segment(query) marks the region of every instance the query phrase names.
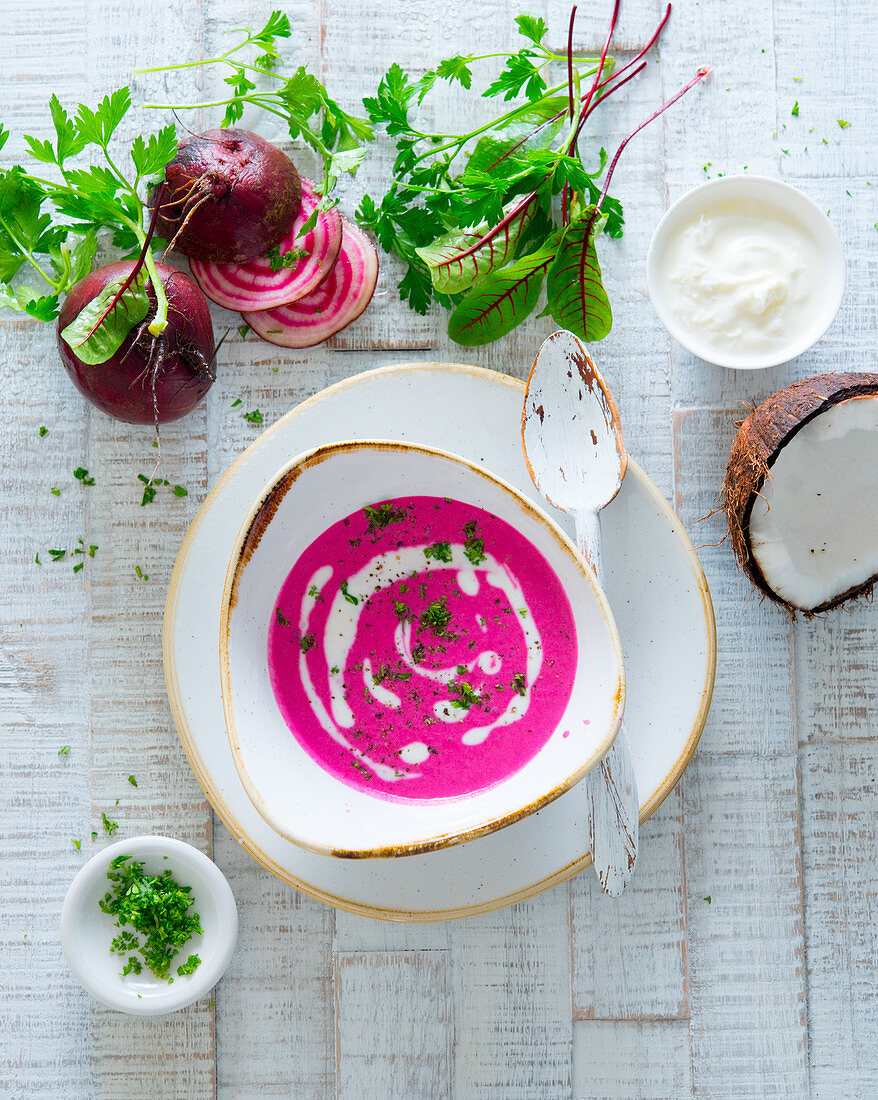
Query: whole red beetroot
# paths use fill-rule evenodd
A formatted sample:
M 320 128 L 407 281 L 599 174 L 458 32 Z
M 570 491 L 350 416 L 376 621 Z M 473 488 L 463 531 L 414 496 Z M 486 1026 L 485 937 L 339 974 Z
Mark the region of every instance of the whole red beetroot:
M 290 159 L 276 147 L 250 131 L 235 129 L 218 129 L 185 138 L 179 143 L 177 156 L 164 169 L 168 186 L 159 211 L 158 232 L 188 257 L 203 261 L 241 263 L 263 255 L 286 236 L 301 206 L 301 184 L 297 170 Z
M 134 266 L 134 261 L 120 261 L 97 268 L 72 288 L 64 303 L 57 323 L 58 343 L 61 359 L 75 386 L 85 398 L 108 415 L 130 423 L 158 424 L 176 420 L 192 410 L 203 398 L 215 379 L 213 366 L 214 346 L 213 330 L 207 301 L 193 280 L 181 271 L 162 264 L 155 265 L 168 299 L 168 324 L 162 336 L 152 336 L 146 328 L 155 314 L 155 296 L 150 284 L 147 289 L 151 309 L 142 323 L 134 326 L 116 353 L 101 364 L 84 364 L 61 336 L 61 332 L 78 316 L 82 309 L 112 281 L 127 278 Z

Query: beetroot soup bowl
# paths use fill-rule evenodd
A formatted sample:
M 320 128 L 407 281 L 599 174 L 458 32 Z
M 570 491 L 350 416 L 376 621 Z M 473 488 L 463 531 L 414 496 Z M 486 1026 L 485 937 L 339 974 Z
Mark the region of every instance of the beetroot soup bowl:
M 549 517 L 511 486 L 461 457 L 432 448 L 393 441 L 337 442 L 302 453 L 284 466 L 263 490 L 241 528 L 227 571 L 221 616 L 220 659 L 223 702 L 231 749 L 243 786 L 258 812 L 278 833 L 309 851 L 342 858 L 400 857 L 458 844 L 506 826 L 554 800 L 585 776 L 612 744 L 621 723 L 626 693 L 620 640 L 607 599 L 571 541 Z

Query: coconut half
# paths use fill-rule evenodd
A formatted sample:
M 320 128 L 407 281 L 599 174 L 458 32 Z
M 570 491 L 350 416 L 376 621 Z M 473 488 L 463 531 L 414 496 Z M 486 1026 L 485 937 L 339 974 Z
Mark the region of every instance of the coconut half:
M 878 577 L 878 374 L 838 374 L 828 374 L 794 383 L 762 403 L 740 426 L 733 445 L 723 487 L 723 502 L 735 555 L 746 574 L 769 598 L 808 615 L 827 610 L 868 591 Z

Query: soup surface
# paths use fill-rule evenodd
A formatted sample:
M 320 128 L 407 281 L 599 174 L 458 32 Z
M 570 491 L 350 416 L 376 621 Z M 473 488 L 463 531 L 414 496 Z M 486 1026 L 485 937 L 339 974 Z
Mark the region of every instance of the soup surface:
M 360 509 L 327 529 L 298 558 L 279 592 L 269 629 L 268 662 L 274 694 L 288 727 L 307 752 L 340 781 L 380 797 L 415 799 L 457 798 L 496 784 L 526 765 L 556 730 L 570 698 L 577 661 L 576 635 L 570 604 L 558 578 L 542 554 L 511 525 L 480 508 L 447 498 L 420 496 L 394 499 Z

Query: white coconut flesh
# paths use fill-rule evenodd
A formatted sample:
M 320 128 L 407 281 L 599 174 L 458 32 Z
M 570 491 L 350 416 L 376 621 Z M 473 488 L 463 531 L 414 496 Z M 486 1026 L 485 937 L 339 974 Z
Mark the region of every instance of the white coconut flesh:
M 866 584 L 878 574 L 878 395 L 849 399 L 827 409 L 803 426 L 778 455 L 752 508 L 749 529 L 752 554 L 769 587 L 790 605 L 805 610 L 817 608 L 843 594 Z

